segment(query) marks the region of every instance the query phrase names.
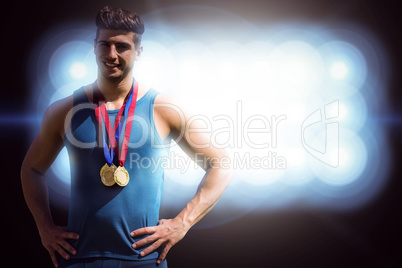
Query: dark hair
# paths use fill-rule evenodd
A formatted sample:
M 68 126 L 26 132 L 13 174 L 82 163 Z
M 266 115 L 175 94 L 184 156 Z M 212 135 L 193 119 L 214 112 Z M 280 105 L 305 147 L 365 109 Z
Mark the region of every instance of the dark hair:
M 137 49 L 141 42 L 141 36 L 144 32 L 144 24 L 142 20 L 136 13 L 132 12 L 119 8 L 113 8 L 108 6 L 104 6 L 98 13 L 96 17 L 96 24 L 97 28 L 96 35 L 96 41 L 99 37 L 100 29 L 121 30 L 135 33 L 134 34 L 134 44 Z

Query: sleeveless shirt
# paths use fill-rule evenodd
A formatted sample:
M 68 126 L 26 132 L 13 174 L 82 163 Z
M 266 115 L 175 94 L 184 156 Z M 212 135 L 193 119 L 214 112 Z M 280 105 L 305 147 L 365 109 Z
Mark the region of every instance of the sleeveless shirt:
M 154 100 L 158 93 L 153 89 L 148 90 L 146 94 L 137 101 L 125 166 L 130 176 L 129 184 L 123 187 L 117 185 L 109 186 L 103 185 L 100 178 L 100 170 L 106 162 L 103 153 L 103 141 L 99 139 L 99 128 L 95 115 L 94 105 L 89 103 L 82 87 L 74 92 L 73 96 L 74 102 L 71 121 L 64 137 L 64 143 L 68 151 L 71 170 L 71 192 L 68 221 L 68 231 L 79 233 L 79 239 L 71 241 L 72 246 L 78 251 L 77 256 L 70 256 L 75 259 L 79 258 L 102 257 L 133 260 L 158 258 L 160 249 L 144 257 L 138 255 L 144 248 L 134 249 L 130 245 L 144 237 L 131 237 L 130 232 L 139 228 L 157 225 L 163 188 L 164 172 L 161 163 L 168 158 L 168 150 L 163 148 L 161 139 L 156 129 L 153 117 Z M 112 126 L 119 110 L 107 110 Z M 114 164 L 119 167 L 118 156 L 114 157 Z

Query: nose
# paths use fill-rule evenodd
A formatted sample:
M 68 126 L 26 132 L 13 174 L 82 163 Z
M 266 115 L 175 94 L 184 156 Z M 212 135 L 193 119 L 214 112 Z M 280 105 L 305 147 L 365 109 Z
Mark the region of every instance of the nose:
M 112 43 L 109 47 L 109 49 L 107 55 L 109 59 L 113 60 L 117 58 L 117 53 L 116 46 L 113 44 Z

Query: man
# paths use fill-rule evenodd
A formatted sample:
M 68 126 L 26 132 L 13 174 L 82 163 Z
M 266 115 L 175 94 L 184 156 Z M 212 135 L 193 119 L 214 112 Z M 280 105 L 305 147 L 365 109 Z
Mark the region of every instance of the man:
M 189 114 L 177 108 L 181 107 L 175 100 L 146 87 L 133 79 L 133 64 L 140 58 L 143 48 L 140 43 L 144 27 L 142 20 L 135 14 L 124 10 L 105 7 L 98 14 L 96 19 L 97 31 L 94 47 L 98 69 L 98 76 L 95 82 L 76 91 L 73 95 L 52 104 L 45 113 L 40 131 L 30 147 L 24 160 L 21 171 L 22 187 L 27 204 L 33 215 L 43 244 L 50 254 L 53 264 L 58 268 L 57 253 L 62 257 L 60 267 L 167 267 L 165 258 L 170 249 L 185 236 L 188 230 L 212 209 L 230 182 L 232 176 L 230 169 L 222 166 L 219 160 L 228 157 L 224 150 L 204 145 L 209 143 L 209 136 L 203 131 L 193 131 L 197 126 L 194 122 L 188 126 Z M 126 160 L 133 155 L 150 160 L 167 156 L 169 151 L 162 145 L 169 144 L 173 138 L 190 157 L 202 156 L 206 172 L 194 197 L 174 219 L 158 220 L 163 182 L 163 169 L 159 166 L 144 167 Z M 69 153 L 72 174 L 70 207 L 67 229 L 54 225 L 49 208 L 45 173 L 64 145 Z

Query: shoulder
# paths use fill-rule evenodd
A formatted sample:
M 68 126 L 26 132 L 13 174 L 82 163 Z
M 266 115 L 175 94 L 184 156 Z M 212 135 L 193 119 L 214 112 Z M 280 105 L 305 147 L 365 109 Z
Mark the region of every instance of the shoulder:
M 72 95 L 54 102 L 46 109 L 43 119 L 47 121 L 51 121 L 63 119 L 72 108 L 73 106 L 73 97 Z
M 73 107 L 74 103 L 74 95 L 77 94 L 79 95 L 78 98 L 84 98 L 86 102 L 92 102 L 93 94 L 93 90 L 92 83 L 88 85 L 82 86 L 82 87 L 78 89 L 72 94 L 67 97 L 61 99 L 56 101 L 49 106 L 46 111 L 46 113 L 53 115 L 52 117 L 56 117 L 57 118 L 61 116 L 65 116 Z
M 68 114 L 71 109 L 72 111 L 73 103 L 73 97 L 72 95 L 57 101 L 51 104 L 46 110 L 43 117 L 41 131 L 52 133 L 57 135 L 64 136 L 64 124 Z
M 165 136 L 176 140 L 176 139 L 182 135 L 186 128 L 188 119 L 191 117 L 190 109 L 184 104 L 183 100 L 179 99 L 178 97 L 160 93 L 155 97 L 154 108 L 154 113 L 155 123 L 162 137 L 166 134 Z
M 154 111 L 171 124 L 175 125 L 179 124 L 182 125 L 190 116 L 190 109 L 185 104 L 182 100 L 175 96 L 167 95 L 168 94 L 159 93 L 155 99 L 154 107 Z
M 185 107 L 184 103 L 177 97 L 159 92 L 148 85 L 141 82 L 139 85 L 139 89 L 138 93 L 137 100 L 151 92 L 156 95 L 153 104 L 154 113 L 154 117 L 156 117 L 165 124 L 170 125 L 178 124 L 185 121 L 185 117 L 188 117 L 189 109 Z
M 72 110 L 74 103 L 74 94 L 56 101 L 49 106 L 46 110 L 43 117 L 41 131 L 51 132 L 55 134 L 60 135 L 60 137 L 64 137 L 65 130 L 68 126 L 70 122 L 71 118 Z M 91 91 L 92 90 L 90 86 L 84 86 L 82 92 L 87 97 L 92 96 Z

